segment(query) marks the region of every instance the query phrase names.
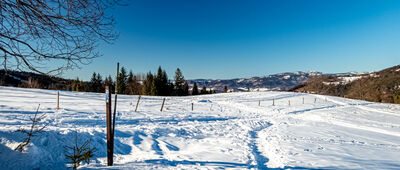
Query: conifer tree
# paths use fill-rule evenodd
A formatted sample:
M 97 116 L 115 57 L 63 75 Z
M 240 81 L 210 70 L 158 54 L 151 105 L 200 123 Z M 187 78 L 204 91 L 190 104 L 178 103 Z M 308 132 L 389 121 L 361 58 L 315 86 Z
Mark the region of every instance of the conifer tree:
M 107 76 L 104 82 L 105 87 L 106 86 L 110 86 L 110 87 L 113 92 L 114 88 L 114 83 L 111 76 L 109 74 L 108 78 Z M 104 91 L 105 90 L 101 91 L 104 92 Z
M 183 95 L 185 96 L 189 95 L 189 86 L 187 82 L 184 83 L 183 91 Z
M 168 82 L 170 83 L 167 83 L 167 90 L 166 95 L 169 96 L 173 96 L 178 95 L 176 89 L 175 90 L 175 86 L 172 82 Z
M 197 84 L 195 81 L 192 89 L 192 95 L 198 95 L 199 93 L 198 89 Z
M 127 79 L 127 83 L 126 94 L 128 94 L 132 95 L 134 92 L 134 88 L 135 86 L 134 77 L 131 69 L 130 71 Z
M 168 83 L 168 78 L 167 74 L 165 70 L 164 69 L 162 73 L 161 86 L 161 95 L 164 96 L 169 96 L 170 94 L 169 88 L 170 86 L 169 81 Z M 173 85 L 172 86 L 173 88 Z
M 169 95 L 168 92 L 169 87 L 168 84 L 168 78 L 166 72 L 162 70 L 161 66 L 159 66 L 157 73 L 157 74 L 154 80 L 155 90 L 155 95 L 160 96 L 165 96 Z
M 73 83 L 72 86 L 72 90 L 75 91 L 84 91 L 86 90 L 84 84 L 81 80 L 80 81 L 78 77 Z
M 105 89 L 104 88 L 102 85 L 102 83 L 103 81 L 101 76 L 98 72 L 97 74 L 97 79 L 96 77 L 97 82 L 96 80 L 97 85 L 96 83 L 97 89 L 96 93 L 97 92 L 101 93 L 104 92 Z
M 206 87 L 204 85 L 202 89 L 201 88 L 200 94 L 207 94 L 208 93 Z
M 143 82 L 142 94 L 147 95 L 156 95 L 151 91 L 155 91 L 154 82 L 154 77 L 152 73 L 150 71 L 148 74 L 147 72 L 146 78 Z
M 97 75 L 95 71 L 92 75 L 92 77 L 89 83 L 90 89 L 89 87 L 89 91 L 94 92 L 96 91 L 96 85 Z
M 90 92 L 103 92 L 102 87 L 102 78 L 100 74 L 95 72 L 94 72 L 91 79 L 89 83 L 89 88 L 88 88 Z
M 224 86 L 224 93 L 227 93 L 228 91 L 228 90 L 227 86 Z
M 127 75 L 126 71 L 124 67 L 122 67 L 120 72 L 118 76 L 117 83 L 117 87 L 118 85 L 117 89 L 119 94 L 124 94 L 126 90 Z
M 134 87 L 133 90 L 133 95 L 140 95 L 142 91 L 142 89 L 141 91 L 142 86 L 139 82 L 139 78 L 137 78 L 141 76 L 139 75 L 134 75 L 133 78 Z
M 153 78 L 150 84 L 150 94 L 148 94 L 154 96 L 157 95 L 156 82 L 154 78 L 156 76 L 153 76 Z
M 184 76 L 183 76 L 181 71 L 178 67 L 175 73 L 175 85 L 176 95 L 181 96 L 185 95 L 184 87 L 185 81 Z

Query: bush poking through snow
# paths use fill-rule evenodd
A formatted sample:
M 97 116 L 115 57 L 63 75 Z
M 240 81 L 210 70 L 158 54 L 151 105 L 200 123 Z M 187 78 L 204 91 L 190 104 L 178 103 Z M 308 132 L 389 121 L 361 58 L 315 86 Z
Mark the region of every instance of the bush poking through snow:
M 92 149 L 90 146 L 91 141 L 90 139 L 85 142 L 80 146 L 78 148 L 77 133 L 75 130 L 75 146 L 71 147 L 69 146 L 64 146 L 65 150 L 65 157 L 71 161 L 70 164 L 72 165 L 74 170 L 77 169 L 82 161 L 87 163 L 88 165 L 90 162 L 90 157 L 91 159 L 94 155 L 95 148 L 93 147 Z
M 19 132 L 27 134 L 27 136 L 22 143 L 19 144 L 15 149 L 16 151 L 23 152 L 28 145 L 30 144 L 31 138 L 31 137 L 35 136 L 39 133 L 43 131 L 47 125 L 47 124 L 39 128 L 38 125 L 39 122 L 44 118 L 45 118 L 45 114 L 40 115 L 42 116 L 37 117 L 38 112 L 40 105 L 40 103 L 33 118 L 30 118 L 32 122 L 32 124 L 30 130 L 28 131 L 22 128 L 16 131 Z

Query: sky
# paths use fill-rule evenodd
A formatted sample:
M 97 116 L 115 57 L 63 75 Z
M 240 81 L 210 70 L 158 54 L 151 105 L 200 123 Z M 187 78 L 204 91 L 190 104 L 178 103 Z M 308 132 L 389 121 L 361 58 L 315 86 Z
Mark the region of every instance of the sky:
M 115 30 L 119 32 L 119 38 L 112 44 L 102 43 L 97 50 L 103 55 L 93 60 L 91 64 L 83 66 L 79 69 L 66 72 L 63 77 L 70 78 L 79 78 L 88 81 L 94 71 L 103 75 L 115 75 L 117 62 L 136 73 L 156 72 L 159 65 L 166 70 L 171 80 L 176 69 L 180 67 L 186 79 L 224 79 L 262 76 L 284 72 L 303 71 L 318 71 L 326 73 L 361 72 L 377 71 L 392 66 L 400 64 L 400 0 L 259 0 L 130 0 L 126 6 L 118 6 L 112 12 L 117 22 Z

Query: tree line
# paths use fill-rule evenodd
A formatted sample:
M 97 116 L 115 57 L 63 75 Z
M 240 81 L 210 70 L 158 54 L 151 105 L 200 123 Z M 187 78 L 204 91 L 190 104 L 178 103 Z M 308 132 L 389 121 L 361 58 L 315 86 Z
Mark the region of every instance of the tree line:
M 71 91 L 81 91 L 96 92 L 103 93 L 105 90 L 105 86 L 111 86 L 113 92 L 116 87 L 119 94 L 138 95 L 166 96 L 185 96 L 189 95 L 210 94 L 215 93 L 215 90 L 207 89 L 204 85 L 200 90 L 195 82 L 190 90 L 190 88 L 183 75 L 181 70 L 178 68 L 176 69 L 173 81 L 169 81 L 166 71 L 159 66 L 157 71 L 154 75 L 150 70 L 147 74 L 134 74 L 131 69 L 128 73 L 125 67 L 122 67 L 115 81 L 110 75 L 103 80 L 102 76 L 98 73 L 94 72 L 89 82 L 85 82 L 78 79 L 72 81 L 71 86 Z

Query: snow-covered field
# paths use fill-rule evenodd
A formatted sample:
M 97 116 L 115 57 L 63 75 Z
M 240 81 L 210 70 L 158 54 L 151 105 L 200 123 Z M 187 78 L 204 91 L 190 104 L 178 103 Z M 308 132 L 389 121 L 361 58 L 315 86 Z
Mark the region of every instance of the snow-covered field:
M 137 96 L 118 95 L 118 112 L 116 128 L 114 168 L 119 169 L 214 169 L 223 168 L 256 169 L 279 168 L 308 169 L 400 169 L 400 106 L 392 104 L 381 104 L 334 97 L 284 92 L 245 92 L 183 97 L 167 97 L 164 110 L 160 112 L 163 97 L 142 96 L 138 111 L 134 112 Z M 0 87 L 0 169 L 64 169 L 68 166 L 64 154 L 64 146 L 71 146 L 74 142 L 75 130 L 78 131 L 78 141 L 82 142 L 90 138 L 92 144 L 97 150 L 94 158 L 89 165 L 81 165 L 83 169 L 97 168 L 106 169 L 105 94 L 60 91 L 60 110 L 56 110 L 56 91 L 5 87 Z M 28 129 L 31 123 L 29 117 L 33 116 L 39 103 L 39 112 L 48 114 L 41 122 L 49 124 L 44 132 L 32 138 L 32 143 L 24 154 L 13 150 L 23 140 L 24 134 L 14 132 L 20 128 Z M 191 111 L 191 103 L 194 103 L 194 111 Z

